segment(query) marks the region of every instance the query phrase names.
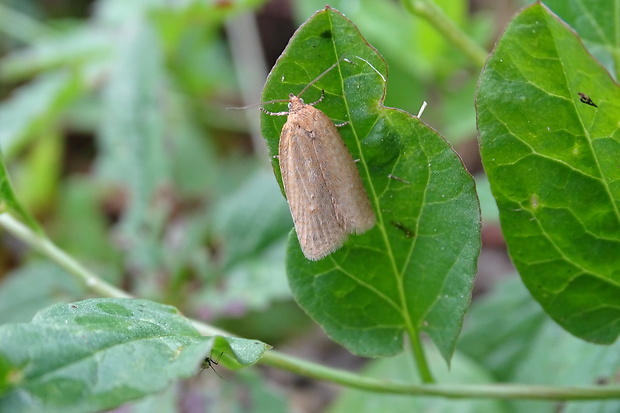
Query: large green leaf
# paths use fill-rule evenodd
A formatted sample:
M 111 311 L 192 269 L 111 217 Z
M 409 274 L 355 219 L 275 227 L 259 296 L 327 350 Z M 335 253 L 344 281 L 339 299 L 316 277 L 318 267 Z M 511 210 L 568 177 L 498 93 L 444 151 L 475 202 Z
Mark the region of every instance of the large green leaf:
M 299 28 L 270 74 L 263 93 L 263 101 L 286 98 L 289 93 L 298 93 L 319 74 L 337 61 L 337 66 L 303 95 L 307 102 L 315 101 L 325 89 L 325 99 L 316 106 L 337 123 L 349 122 L 339 130 L 357 165 L 377 216 L 377 226 L 361 236 L 351 236 L 342 249 L 319 261 L 311 262 L 304 258 L 294 232 L 290 233 L 286 264 L 290 285 L 299 304 L 336 340 L 357 354 L 372 356 L 394 355 L 402 350 L 404 331 L 416 340 L 421 332 L 427 333 L 439 348 L 445 359 L 449 361 L 469 301 L 480 243 L 479 236 L 480 216 L 472 178 L 450 146 L 435 132 L 411 114 L 382 106 L 388 69 L 381 56 L 364 39 L 353 24 L 330 7 L 317 13 Z M 263 114 L 262 129 L 272 156 L 276 156 L 280 132 L 286 117 Z M 285 105 L 272 104 L 266 108 L 272 111 L 286 111 Z M 281 180 L 277 157 L 272 159 L 276 177 Z
M 612 343 L 620 333 L 620 204 L 620 134 L 619 129 L 620 89 L 605 70 L 589 55 L 573 32 L 539 3 L 528 8 L 512 21 L 488 61 L 482 75 L 477 96 L 478 123 L 482 158 L 499 209 L 503 231 L 513 260 L 529 290 L 552 318 L 576 336 L 598 343 Z M 587 94 L 598 107 L 581 102 L 579 93 Z
M 161 390 L 173 380 L 197 374 L 201 364 L 212 349 L 225 352 L 225 365 L 242 366 L 255 363 L 268 346 L 255 340 L 201 336 L 198 332 L 175 308 L 144 300 L 124 299 L 92 299 L 71 304 L 57 304 L 39 312 L 31 323 L 7 324 L 0 327 L 0 411 L 13 412 L 93 412 L 115 407 L 123 403 Z

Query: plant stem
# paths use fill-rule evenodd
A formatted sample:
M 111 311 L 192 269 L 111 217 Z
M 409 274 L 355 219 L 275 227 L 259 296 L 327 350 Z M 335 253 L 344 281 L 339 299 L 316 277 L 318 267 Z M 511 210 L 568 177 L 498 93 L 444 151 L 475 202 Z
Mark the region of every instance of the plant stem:
M 620 48 L 613 48 L 611 53 L 612 53 L 614 63 L 615 71 L 615 77 L 616 83 L 620 78 Z
M 403 7 L 411 13 L 427 20 L 439 32 L 473 62 L 477 66 L 481 68 L 484 66 L 488 55 L 487 51 L 474 42 L 469 36 L 458 27 L 454 23 L 451 19 L 446 16 L 442 9 L 433 2 L 429 0 L 401 0 Z
M 319 365 L 291 357 L 275 351 L 268 351 L 263 355 L 262 363 L 308 377 L 325 381 L 329 381 L 349 387 L 381 393 L 433 396 L 438 396 L 452 398 L 481 398 L 514 399 L 559 400 L 591 400 L 614 399 L 620 397 L 620 386 L 557 387 L 551 386 L 513 384 L 472 384 L 468 385 L 450 384 L 411 384 L 398 381 L 365 377 L 360 375 Z
M 414 332 L 410 332 L 409 337 L 411 350 L 417 366 L 418 372 L 423 383 L 428 384 L 434 383 L 434 379 L 432 375 L 426 358 L 424 354 L 424 350 L 419 335 Z
M 320 365 L 270 350 L 264 354 L 261 363 L 319 380 L 332 382 L 348 387 L 380 393 L 433 396 L 453 398 L 537 399 L 542 400 L 599 400 L 620 398 L 620 386 L 557 387 L 549 386 L 510 384 L 475 384 L 469 385 L 447 384 L 413 384 L 397 381 L 370 378 L 357 374 Z M 86 286 L 100 295 L 109 297 L 132 298 L 131 295 L 107 283 L 92 273 L 55 245 L 44 234 L 35 232 L 15 219 L 8 213 L 1 213 L 0 218 L 0 225 L 26 244 L 43 254 L 84 282 Z M 200 333 L 206 335 L 234 336 L 235 335 L 195 320 L 190 320 Z
M 0 216 L 0 225 L 2 226 L 23 242 L 46 256 L 83 282 L 90 289 L 103 296 L 110 297 L 127 298 L 131 298 L 131 295 L 107 283 L 76 261 L 70 256 L 50 241 L 44 234 L 35 232 L 28 227 L 12 217 L 9 213 L 2 213 Z

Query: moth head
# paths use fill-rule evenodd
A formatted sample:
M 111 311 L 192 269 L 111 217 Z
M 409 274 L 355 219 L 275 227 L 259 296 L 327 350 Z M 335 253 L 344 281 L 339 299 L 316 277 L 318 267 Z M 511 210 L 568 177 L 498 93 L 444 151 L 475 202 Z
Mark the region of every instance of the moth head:
M 295 94 L 291 93 L 289 95 L 288 109 L 291 110 L 292 110 L 293 106 L 292 99 L 295 98 L 296 98 L 303 104 L 304 102 L 302 98 L 295 96 Z
M 289 97 L 288 107 L 289 111 L 291 111 L 295 108 L 298 110 L 305 105 L 303 99 L 297 96 L 290 92 Z

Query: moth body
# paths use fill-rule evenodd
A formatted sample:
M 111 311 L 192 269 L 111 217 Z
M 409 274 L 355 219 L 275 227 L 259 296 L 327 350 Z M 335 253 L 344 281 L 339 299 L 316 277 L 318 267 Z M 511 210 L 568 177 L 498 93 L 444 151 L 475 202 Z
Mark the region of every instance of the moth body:
M 282 130 L 279 145 L 279 159 L 284 189 L 290 209 L 301 248 L 307 259 L 318 260 L 341 248 L 350 233 L 361 234 L 375 226 L 376 218 L 355 163 L 332 120 L 321 111 L 306 103 L 301 98 L 290 94 L 288 117 Z

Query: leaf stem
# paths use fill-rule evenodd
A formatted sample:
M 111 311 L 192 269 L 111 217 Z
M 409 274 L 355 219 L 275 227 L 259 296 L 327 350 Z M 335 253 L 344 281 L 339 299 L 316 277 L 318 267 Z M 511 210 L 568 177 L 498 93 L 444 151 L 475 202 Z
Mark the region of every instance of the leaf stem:
M 401 0 L 403 7 L 411 13 L 427 20 L 439 32 L 449 41 L 460 50 L 476 65 L 481 68 L 483 67 L 488 55 L 487 51 L 478 45 L 445 14 L 442 9 L 433 2 L 429 0 Z
M 617 48 L 612 48 L 612 51 L 611 51 L 613 58 L 615 70 L 615 79 L 617 83 L 620 78 L 620 48 L 616 47 Z
M 514 384 L 472 384 L 468 385 L 452 384 L 415 384 L 367 377 L 357 374 L 320 365 L 270 350 L 264 354 L 261 363 L 319 380 L 331 382 L 353 388 L 381 393 L 459 398 L 531 399 L 544 400 L 599 400 L 620 398 L 620 386 L 600 386 L 566 387 Z M 0 218 L 0 225 L 19 239 L 55 262 L 85 283 L 87 287 L 103 296 L 127 298 L 132 298 L 131 295 L 107 283 L 92 273 L 55 245 L 43 234 L 38 233 L 15 219 L 8 213 L 1 213 Z M 190 320 L 200 333 L 207 335 L 233 336 L 235 335 L 195 320 Z M 418 339 L 417 344 L 411 344 L 415 354 L 422 347 Z
M 423 383 L 429 384 L 435 382 L 429 367 L 424 353 L 424 349 L 420 339 L 419 335 L 414 332 L 410 332 L 409 337 L 411 350 L 417 366 L 418 372 Z

